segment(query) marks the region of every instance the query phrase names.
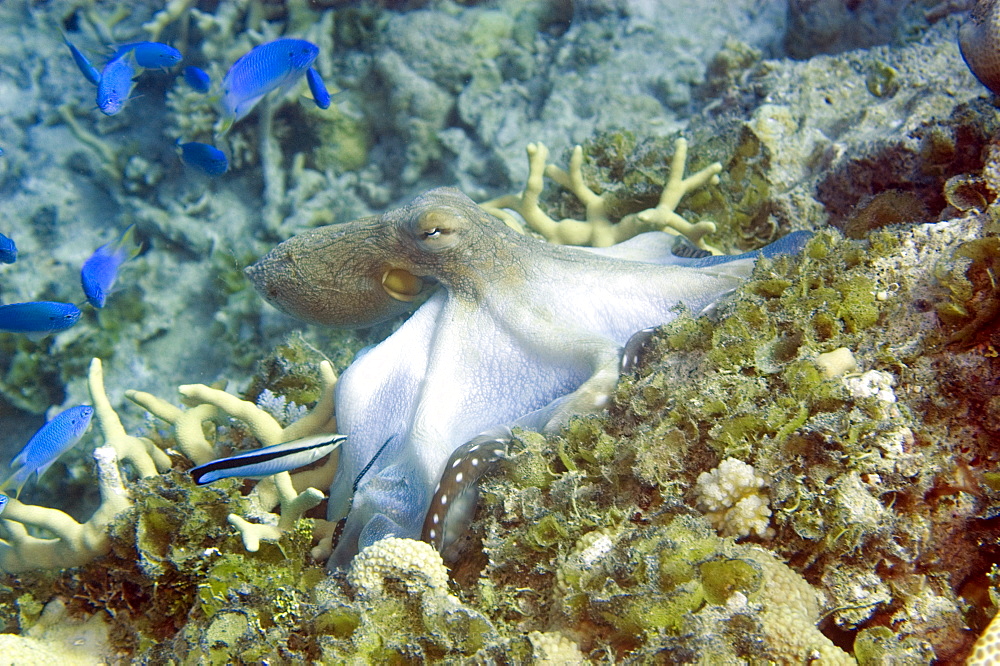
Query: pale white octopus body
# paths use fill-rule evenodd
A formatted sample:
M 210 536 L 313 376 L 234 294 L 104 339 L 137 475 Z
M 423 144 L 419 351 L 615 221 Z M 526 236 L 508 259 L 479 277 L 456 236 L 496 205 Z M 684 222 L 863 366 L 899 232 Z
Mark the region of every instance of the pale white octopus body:
M 344 567 L 360 549 L 386 536 L 423 538 L 442 548 L 450 537 L 444 525 L 460 493 L 478 478 L 477 472 L 501 454 L 508 427 L 519 426 L 552 433 L 572 416 L 604 410 L 619 376 L 623 347 L 635 333 L 673 320 L 680 304 L 699 314 L 737 287 L 750 273 L 757 254 L 682 261 L 671 254 L 675 238 L 661 232 L 647 233 L 603 251 L 550 244 L 519 234 L 485 212 L 459 191 L 442 187 L 422 195 L 407 206 L 379 216 L 307 231 L 281 244 L 246 272 L 259 290 L 274 306 L 305 321 L 338 326 L 366 326 L 401 312 L 425 287 L 441 285 L 388 339 L 360 353 L 340 379 L 336 399 L 337 429 L 347 437 L 331 489 L 328 518 L 346 521 L 329 566 Z M 768 254 L 797 249 L 802 237 L 794 234 L 764 252 Z

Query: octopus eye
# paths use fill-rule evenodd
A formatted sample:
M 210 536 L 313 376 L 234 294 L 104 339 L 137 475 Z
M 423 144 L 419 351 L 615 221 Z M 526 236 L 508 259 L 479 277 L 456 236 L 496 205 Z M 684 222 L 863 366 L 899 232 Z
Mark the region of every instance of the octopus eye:
M 424 248 L 435 252 L 454 247 L 459 240 L 454 217 L 446 212 L 439 210 L 432 210 L 424 213 L 416 221 L 414 232 Z

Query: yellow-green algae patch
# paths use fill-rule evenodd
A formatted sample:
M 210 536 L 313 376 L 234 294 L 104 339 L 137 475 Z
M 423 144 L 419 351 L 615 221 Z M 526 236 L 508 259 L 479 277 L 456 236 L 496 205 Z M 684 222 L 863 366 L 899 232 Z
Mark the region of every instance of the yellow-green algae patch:
M 874 655 L 892 655 L 907 664 L 962 654 L 990 609 L 975 610 L 960 596 L 965 583 L 985 571 L 996 552 L 981 549 L 995 531 L 984 523 L 969 532 L 985 502 L 994 502 L 998 492 L 987 483 L 959 486 L 955 475 L 970 465 L 996 475 L 996 457 L 968 425 L 969 395 L 954 392 L 955 377 L 938 373 L 942 365 L 966 379 L 970 392 L 996 363 L 988 354 L 950 350 L 950 326 L 935 315 L 935 303 L 947 302 L 955 293 L 936 279 L 933 261 L 951 261 L 954 247 L 996 235 L 988 219 L 968 219 L 939 225 L 871 231 L 865 241 L 846 240 L 833 230 L 818 233 L 800 256 L 762 262 L 714 324 L 685 316 L 662 328 L 640 376 L 623 378 L 609 416 L 576 420 L 556 439 L 523 433 L 524 449 L 507 462 L 504 473 L 487 482 L 475 532 L 488 556 L 474 597 L 502 627 L 568 631 L 592 657 L 762 659 L 774 659 L 774 640 L 762 641 L 764 609 L 753 605 L 756 575 L 727 538 L 715 537 L 696 508 L 695 478 L 729 456 L 750 463 L 767 478 L 775 537 L 759 541 L 826 594 L 824 632 L 847 652 L 861 636 L 859 657 L 873 664 Z M 858 370 L 829 376 L 817 358 L 842 347 L 852 351 Z M 537 533 L 566 535 L 540 549 Z M 749 605 L 737 613 L 728 607 L 741 594 Z M 695 629 L 710 618 L 721 622 L 700 635 Z M 461 564 L 455 575 L 464 584 L 472 574 Z M 946 562 L 937 553 L 954 552 Z

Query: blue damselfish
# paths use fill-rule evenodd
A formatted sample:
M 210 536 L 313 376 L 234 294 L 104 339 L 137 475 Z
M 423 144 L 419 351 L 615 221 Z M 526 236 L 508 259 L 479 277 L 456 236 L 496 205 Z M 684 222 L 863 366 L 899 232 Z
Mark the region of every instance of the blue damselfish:
M 183 75 L 186 82 L 191 88 L 198 92 L 205 93 L 209 91 L 211 84 L 210 77 L 207 72 L 195 66 L 186 66 L 183 71 Z
M 59 331 L 73 326 L 80 318 L 81 312 L 76 305 L 69 303 L 44 301 L 0 305 L 0 331 L 27 333 L 45 333 Z
M 189 143 L 178 144 L 181 150 L 181 158 L 184 163 L 201 171 L 211 176 L 218 176 L 228 171 L 228 160 L 223 152 L 211 145 L 198 142 L 187 142 Z
M 318 71 L 311 66 L 307 71 L 306 76 L 309 87 L 315 103 L 320 109 L 328 109 L 332 100 Z
M 222 103 L 224 114 L 231 123 L 237 121 L 246 116 L 263 96 L 275 89 L 285 92 L 303 76 L 315 60 L 319 51 L 317 46 L 305 40 L 283 38 L 257 46 L 235 62 L 224 77 L 222 84 Z
M 117 278 L 118 271 L 121 264 L 137 255 L 141 248 L 137 244 L 134 237 L 134 225 L 130 225 L 118 241 L 102 245 L 86 260 L 81 270 L 81 283 L 88 301 L 96 308 L 102 308 L 105 304 L 107 297 Z
M 14 240 L 1 233 L 0 234 L 0 263 L 5 263 L 9 264 L 15 262 L 17 258 L 17 248 Z
M 122 109 L 129 96 L 132 87 L 135 70 L 128 51 L 126 51 L 109 61 L 101 71 L 97 94 L 97 107 L 106 115 L 115 115 Z
M 12 482 L 16 484 L 16 498 L 30 477 L 35 474 L 37 479 L 63 454 L 75 445 L 82 437 L 90 423 L 94 412 L 93 407 L 83 405 L 68 409 L 55 417 L 40 428 L 12 461 L 10 466 L 15 470 L 0 486 L 0 490 L 5 489 Z
M 134 55 L 136 63 L 141 67 L 148 69 L 163 69 L 171 67 L 179 63 L 182 59 L 182 55 L 177 49 L 166 44 L 155 42 L 143 41 L 125 44 L 119 47 L 113 57 L 117 58 L 131 51 Z

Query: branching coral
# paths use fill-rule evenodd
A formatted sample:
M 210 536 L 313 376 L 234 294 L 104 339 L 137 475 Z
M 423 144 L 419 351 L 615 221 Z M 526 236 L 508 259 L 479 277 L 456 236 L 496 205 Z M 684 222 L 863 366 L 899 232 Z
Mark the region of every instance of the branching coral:
M 119 469 L 119 462 L 130 464 L 141 477 L 151 477 L 170 468 L 170 458 L 150 440 L 128 435 L 105 394 L 101 361 L 93 358 L 89 375 L 89 386 L 97 423 L 106 444 L 94 451 L 102 503 L 89 520 L 81 524 L 60 510 L 25 504 L 11 498 L 3 512 L 0 570 L 15 573 L 31 569 L 79 566 L 107 553 L 110 546 L 108 531 L 114 518 L 133 505 Z M 337 378 L 329 363 L 324 362 L 320 368 L 322 395 L 315 408 L 296 422 L 284 428 L 265 411 L 220 390 L 201 385 L 181 386 L 181 392 L 195 404 L 190 410 L 183 410 L 148 394 L 130 391 L 127 397 L 172 424 L 179 449 L 196 462 L 206 462 L 216 457 L 202 429 L 203 423 L 217 417 L 220 412 L 244 422 L 249 430 L 265 445 L 275 444 L 311 434 L 334 431 L 333 393 Z M 257 551 L 262 540 L 277 540 L 295 525 L 304 513 L 321 502 L 324 495 L 313 486 L 329 486 L 337 456 L 331 456 L 331 461 L 323 466 L 292 476 L 286 472 L 264 480 L 256 485 L 249 498 L 252 515 L 262 523 L 253 523 L 233 513 L 228 520 L 240 531 L 247 551 Z M 269 512 L 280 505 L 280 516 Z M 39 529 L 52 536 L 36 536 Z M 328 538 L 332 538 L 331 530 L 321 530 Z
M 144 476 L 155 475 L 158 467 L 165 467 L 165 456 L 147 440 L 127 436 L 104 391 L 102 366 L 99 359 L 92 359 L 89 376 L 89 388 L 94 405 L 97 424 L 105 440 L 105 445 L 94 451 L 101 505 L 87 521 L 81 524 L 65 513 L 55 509 L 24 504 L 11 498 L 3 512 L 2 529 L 3 541 L 0 545 L 0 570 L 12 573 L 41 568 L 57 568 L 79 566 L 108 552 L 110 546 L 108 527 L 116 516 L 131 506 L 130 496 L 124 484 L 118 465 L 119 460 L 128 461 Z M 29 529 L 45 531 L 52 536 L 35 536 Z
M 582 173 L 583 151 L 579 145 L 573 149 L 568 172 L 548 163 L 548 149 L 541 143 L 528 144 L 529 176 L 521 194 L 505 196 L 486 202 L 481 206 L 516 229 L 521 224 L 501 209 L 509 208 L 518 213 L 530 227 L 551 242 L 574 245 L 609 246 L 623 241 L 645 231 L 660 230 L 686 237 L 699 248 L 717 254 L 723 253 L 707 244 L 704 237 L 717 229 L 712 221 L 690 223 L 674 211 L 685 195 L 706 185 L 718 183 L 722 165 L 716 162 L 689 176 L 684 177 L 687 154 L 687 141 L 678 137 L 669 177 L 656 207 L 625 216 L 616 223 L 611 221 L 606 211 L 606 200 L 587 186 Z M 547 176 L 572 192 L 586 208 L 586 219 L 582 221 L 573 219 L 553 220 L 538 205 L 544 187 L 543 176 Z
M 315 434 L 336 432 L 336 423 L 333 416 L 334 391 L 337 378 L 329 362 L 323 361 L 320 365 L 321 396 L 314 409 L 284 429 L 275 418 L 258 406 L 219 389 L 199 384 L 181 386 L 178 391 L 191 406 L 186 411 L 150 394 L 128 390 L 126 397 L 172 425 L 178 448 L 196 463 L 201 464 L 217 457 L 206 437 L 202 425 L 215 420 L 222 414 L 242 422 L 263 446 L 269 446 Z M 246 549 L 253 552 L 259 549 L 261 540 L 277 541 L 283 533 L 292 528 L 305 512 L 319 504 L 325 496 L 316 488 L 330 486 L 337 456 L 332 454 L 329 461 L 321 467 L 291 475 L 285 472 L 269 477 L 256 485 L 249 497 L 254 517 L 263 522 L 255 523 L 233 513 L 227 520 L 241 533 Z M 333 532 L 323 528 L 324 540 L 316 554 L 324 553 Z M 270 513 L 275 506 L 280 506 L 280 517 Z

